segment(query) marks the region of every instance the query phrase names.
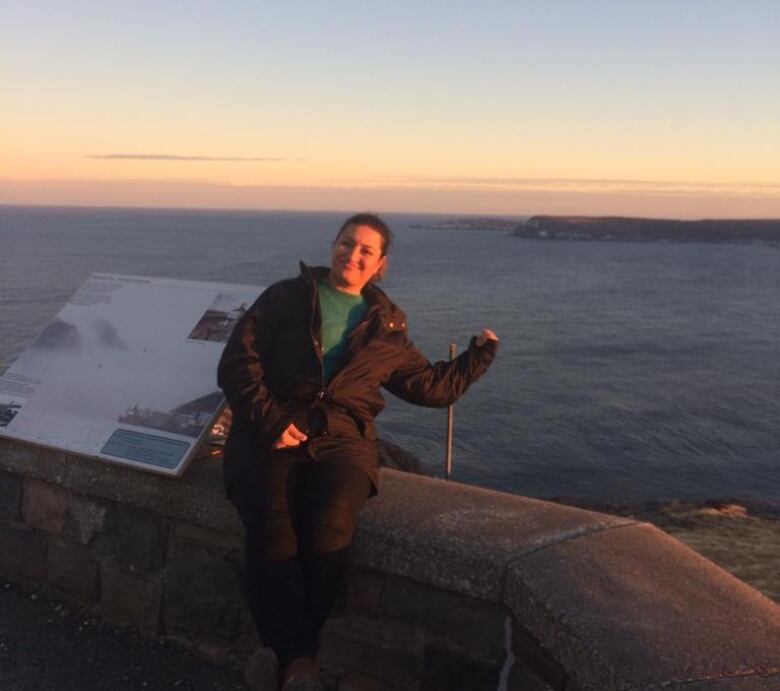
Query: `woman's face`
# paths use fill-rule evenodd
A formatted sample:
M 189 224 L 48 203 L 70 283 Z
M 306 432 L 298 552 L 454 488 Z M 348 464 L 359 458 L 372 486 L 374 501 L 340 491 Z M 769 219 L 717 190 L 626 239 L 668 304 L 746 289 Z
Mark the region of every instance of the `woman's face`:
M 365 285 L 379 272 L 384 269 L 386 262 L 386 257 L 382 255 L 382 235 L 371 227 L 363 225 L 350 225 L 337 238 L 334 243 L 331 258 L 330 282 L 336 289 L 353 294 L 359 294 Z

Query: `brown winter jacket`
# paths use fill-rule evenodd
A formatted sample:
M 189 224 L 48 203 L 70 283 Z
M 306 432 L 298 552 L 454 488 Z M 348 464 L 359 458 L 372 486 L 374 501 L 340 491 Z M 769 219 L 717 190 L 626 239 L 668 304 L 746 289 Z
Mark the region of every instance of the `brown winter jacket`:
M 407 337 L 406 317 L 379 288 L 370 283 L 362 290 L 369 307 L 365 318 L 348 337 L 346 362 L 327 385 L 323 384 L 319 304 L 316 284 L 327 276 L 329 269 L 321 267 L 310 268 L 301 263 L 301 275 L 269 286 L 237 324 L 225 348 L 218 367 L 218 381 L 233 412 L 233 422 L 225 453 L 225 480 L 228 488 L 252 462 L 260 462 L 291 421 L 310 437 L 304 447 L 313 460 L 339 460 L 355 463 L 365 470 L 376 488 L 379 473 L 374 419 L 385 406 L 380 387 L 411 403 L 432 407 L 446 407 L 464 393 L 470 384 L 485 372 L 495 356 L 497 343 L 491 340 L 478 348 L 473 337 L 467 349 L 454 360 L 431 364 Z

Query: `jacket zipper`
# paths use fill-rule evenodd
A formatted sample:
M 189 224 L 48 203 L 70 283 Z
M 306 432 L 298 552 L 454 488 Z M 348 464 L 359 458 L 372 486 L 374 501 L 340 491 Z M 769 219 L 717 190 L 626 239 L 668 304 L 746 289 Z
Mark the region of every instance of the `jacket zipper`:
M 320 377 L 321 389 L 317 396 L 324 399 L 325 388 L 324 377 L 324 364 L 321 339 L 321 315 L 320 318 L 320 333 L 315 333 L 315 324 L 319 310 L 319 301 L 318 297 L 319 291 L 318 285 L 313 275 L 308 271 L 308 279 L 312 289 L 311 313 L 310 326 L 310 336 L 315 354 L 320 366 Z
M 341 369 L 336 373 L 328 386 L 328 388 L 343 375 L 341 374 L 348 369 L 350 362 L 354 356 L 357 348 L 357 344 L 362 341 L 363 336 L 371 324 L 372 320 L 377 318 L 375 306 L 371 306 L 367 312 L 364 319 L 355 328 L 348 337 L 345 351 L 348 356 Z

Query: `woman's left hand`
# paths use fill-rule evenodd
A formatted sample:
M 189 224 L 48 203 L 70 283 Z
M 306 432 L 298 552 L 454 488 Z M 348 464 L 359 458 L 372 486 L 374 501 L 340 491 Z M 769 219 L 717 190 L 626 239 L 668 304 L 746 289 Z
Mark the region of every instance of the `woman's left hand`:
M 497 336 L 493 331 L 489 329 L 483 328 L 479 335 L 476 338 L 476 345 L 479 347 L 483 346 L 489 340 L 498 342 L 500 340 Z

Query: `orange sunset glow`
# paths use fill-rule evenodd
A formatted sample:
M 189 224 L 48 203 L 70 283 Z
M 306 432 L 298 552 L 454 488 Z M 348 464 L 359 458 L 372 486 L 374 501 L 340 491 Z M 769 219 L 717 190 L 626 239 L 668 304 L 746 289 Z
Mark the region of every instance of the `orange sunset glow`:
M 699 9 L 666 2 L 651 8 L 524 8 L 502 3 L 444 13 L 433 6 L 411 12 L 385 8 L 369 14 L 347 3 L 332 16 L 320 7 L 304 20 L 295 9 L 202 8 L 190 16 L 170 8 L 157 11 L 115 3 L 66 10 L 55 3 L 10 2 L 0 10 L 3 23 L 13 29 L 3 51 L 5 89 L 1 97 L 5 131 L 0 162 L 0 204 L 319 209 L 377 208 L 398 211 L 517 214 L 546 213 L 619 214 L 682 217 L 780 217 L 780 105 L 776 88 L 778 8 L 762 2 L 721 8 L 702 21 Z M 374 32 L 386 37 L 357 48 L 349 38 Z

